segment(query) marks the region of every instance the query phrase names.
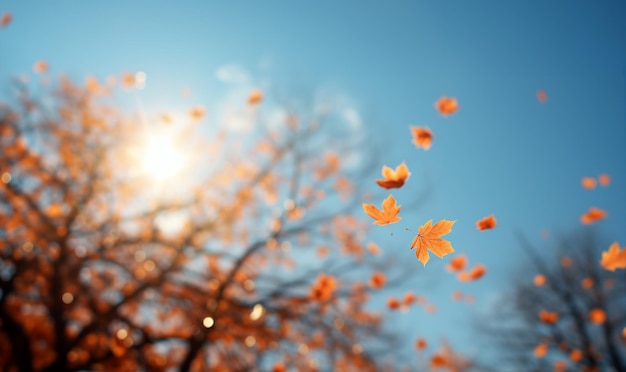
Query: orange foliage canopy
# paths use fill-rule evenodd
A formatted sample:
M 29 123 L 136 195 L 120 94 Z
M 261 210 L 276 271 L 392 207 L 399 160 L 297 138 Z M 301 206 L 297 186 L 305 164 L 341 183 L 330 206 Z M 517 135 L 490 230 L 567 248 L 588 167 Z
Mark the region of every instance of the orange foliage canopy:
M 413 136 L 413 142 L 416 147 L 421 148 L 428 151 L 431 146 L 433 137 L 431 130 L 427 127 L 412 126 L 410 129 Z
M 617 269 L 626 269 L 626 247 L 620 250 L 618 242 L 614 242 L 609 248 L 607 252 L 602 252 L 602 255 L 600 263 L 604 269 L 611 271 L 615 271 Z
M 418 259 L 425 266 L 429 259 L 428 249 L 429 250 L 438 257 L 441 258 L 447 254 L 454 252 L 454 250 L 450 242 L 440 238 L 440 237 L 449 233 L 450 232 L 455 221 L 441 220 L 432 226 L 432 220 L 430 220 L 420 227 L 411 245 L 411 249 L 416 248 L 416 255 Z
M 366 214 L 376 220 L 372 224 L 382 225 L 391 224 L 397 222 L 402 219 L 396 215 L 400 212 L 401 206 L 396 206 L 396 201 L 391 194 L 382 202 L 382 210 L 371 204 L 362 203 L 363 208 Z
M 476 225 L 479 231 L 482 231 L 487 229 L 491 229 L 495 227 L 497 223 L 495 218 L 493 214 L 480 220 L 476 222 Z
M 442 96 L 435 104 L 436 109 L 444 116 L 453 114 L 457 111 L 459 107 L 456 98 L 450 97 Z
M 580 219 L 581 223 L 586 224 L 591 224 L 596 222 L 606 217 L 607 216 L 607 212 L 601 209 L 595 207 L 591 207 L 588 211 L 580 217 Z
M 407 179 L 410 175 L 408 168 L 405 163 L 398 165 L 394 170 L 387 166 L 383 166 L 382 171 L 382 175 L 384 179 L 378 180 L 376 181 L 378 185 L 384 188 L 389 189 L 394 188 L 398 188 L 402 187 Z

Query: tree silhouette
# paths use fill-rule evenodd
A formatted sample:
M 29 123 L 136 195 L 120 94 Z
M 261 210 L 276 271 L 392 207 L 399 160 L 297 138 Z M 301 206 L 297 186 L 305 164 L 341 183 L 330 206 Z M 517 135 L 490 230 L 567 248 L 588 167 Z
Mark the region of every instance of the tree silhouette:
M 524 371 L 626 371 L 626 277 L 623 269 L 613 272 L 605 270 L 600 264 L 601 252 L 606 250 L 610 245 L 589 228 L 560 238 L 547 250 L 556 248 L 553 254 L 538 254 L 539 249 L 524 241 L 522 245 L 531 258 L 532 268 L 523 268 L 524 275 L 517 275 L 511 290 L 502 297 L 495 307 L 497 311 L 486 320 L 480 320 L 478 332 L 486 336 L 493 344 L 498 370 Z
M 359 144 L 347 127 L 336 125 L 331 112 L 287 114 L 271 121 L 259 111 L 259 97 L 237 107 L 237 122 L 212 123 L 209 130 L 202 124 L 206 110 L 198 106 L 183 114 L 167 113 L 147 121 L 147 114 L 123 114 L 112 84 L 102 84 L 92 77 L 82 86 L 62 77 L 54 88 L 35 97 L 25 83 L 16 84 L 17 99 L 0 107 L 0 368 L 9 371 L 148 370 L 196 370 L 377 370 L 377 356 L 394 348 L 393 337 L 382 330 L 382 315 L 367 308 L 370 292 L 380 290 L 367 281 L 371 275 L 389 265 L 368 251 L 364 232 L 371 223 L 353 212 L 364 199 L 356 181 L 368 162 L 343 163 Z M 396 277 L 387 278 L 387 286 L 397 281 L 403 270 L 394 270 Z M 129 88 L 135 83 L 131 74 L 121 80 Z M 247 131 L 228 130 L 236 124 L 241 130 L 242 122 Z

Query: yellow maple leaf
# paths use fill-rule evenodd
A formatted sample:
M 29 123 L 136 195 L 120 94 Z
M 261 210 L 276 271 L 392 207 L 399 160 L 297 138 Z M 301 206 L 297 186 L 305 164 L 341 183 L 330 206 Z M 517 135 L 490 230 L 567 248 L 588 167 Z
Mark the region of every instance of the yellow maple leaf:
M 450 232 L 455 221 L 441 220 L 433 225 L 431 219 L 419 228 L 418 232 L 412 242 L 411 249 L 416 248 L 416 255 L 418 259 L 425 266 L 429 259 L 428 249 L 435 255 L 440 258 L 447 254 L 454 252 L 454 250 L 450 242 L 440 238 L 440 237 L 449 233 Z
M 396 215 L 400 212 L 401 206 L 396 206 L 396 201 L 391 194 L 383 201 L 382 205 L 383 209 L 382 210 L 378 209 L 375 205 L 370 204 L 362 203 L 363 208 L 366 214 L 375 219 L 374 224 L 380 225 L 384 225 L 393 223 L 397 222 L 402 219 Z

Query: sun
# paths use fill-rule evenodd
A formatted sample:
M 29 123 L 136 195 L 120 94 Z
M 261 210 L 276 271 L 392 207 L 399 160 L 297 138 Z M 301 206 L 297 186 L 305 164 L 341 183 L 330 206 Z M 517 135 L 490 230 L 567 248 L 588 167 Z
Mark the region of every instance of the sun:
M 175 144 L 173 140 L 165 136 L 152 136 L 147 138 L 146 142 L 140 152 L 140 160 L 142 171 L 148 176 L 156 180 L 161 181 L 169 179 L 179 174 L 188 161 L 188 157 L 185 151 Z

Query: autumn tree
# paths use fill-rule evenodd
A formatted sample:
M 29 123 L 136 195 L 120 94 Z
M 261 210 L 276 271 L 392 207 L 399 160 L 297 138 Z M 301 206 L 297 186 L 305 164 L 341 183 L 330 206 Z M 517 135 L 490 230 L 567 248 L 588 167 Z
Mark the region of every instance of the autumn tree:
M 622 270 L 609 271 L 601 265 L 602 252 L 606 251 L 611 243 L 586 226 L 585 229 L 559 238 L 544 248 L 540 248 L 524 240 L 522 245 L 532 264 L 521 268 L 510 290 L 504 293 L 496 305 L 494 313 L 479 322 L 478 335 L 485 335 L 492 344 L 489 349 L 497 362 L 492 363 L 501 371 L 626 371 L 626 272 Z
M 359 208 L 366 199 L 355 180 L 368 168 L 367 159 L 358 159 L 358 143 L 349 126 L 339 125 L 331 109 L 323 112 L 294 112 L 283 108 L 280 117 L 265 115 L 263 94 L 256 90 L 222 122 L 212 122 L 203 106 L 190 107 L 189 112 L 131 113 L 120 105 L 120 89 L 133 89 L 141 75 L 126 74 L 117 86 L 112 78 L 105 84 L 92 77 L 78 85 L 63 77 L 34 95 L 28 82 L 14 85 L 16 96 L 0 107 L 0 367 L 6 371 L 163 370 L 373 370 L 378 368 L 377 356 L 393 348 L 393 337 L 382 329 L 382 315 L 367 306 L 371 292 L 385 290 L 398 274 L 387 273 L 374 242 L 367 241 L 365 232 L 371 223 Z M 376 272 L 387 280 L 374 284 L 369 279 Z

